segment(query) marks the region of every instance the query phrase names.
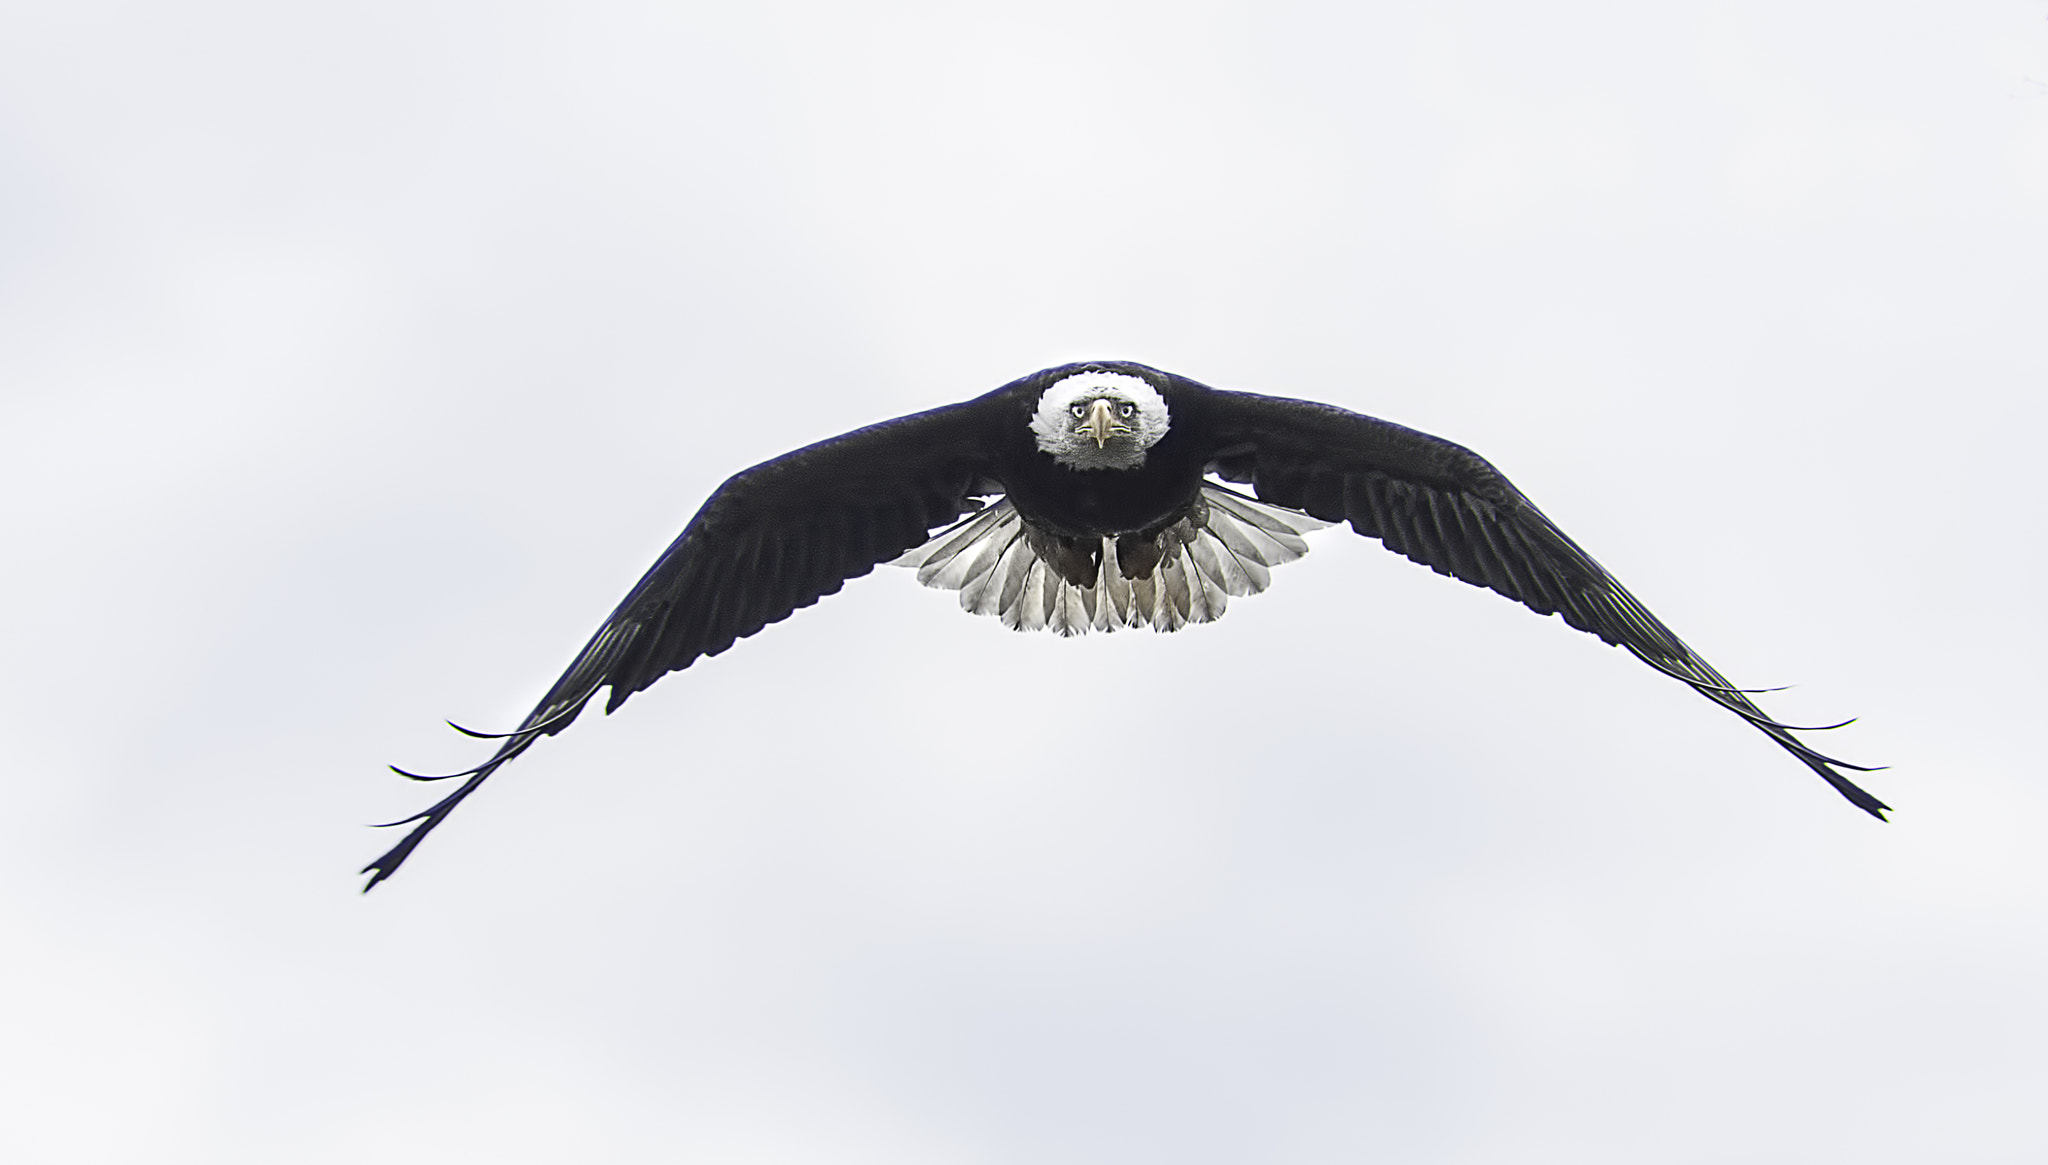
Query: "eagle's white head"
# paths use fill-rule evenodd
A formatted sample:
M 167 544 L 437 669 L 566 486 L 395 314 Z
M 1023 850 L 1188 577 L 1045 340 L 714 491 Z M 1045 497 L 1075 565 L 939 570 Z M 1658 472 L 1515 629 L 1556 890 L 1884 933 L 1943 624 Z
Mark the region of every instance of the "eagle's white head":
M 1060 378 L 1042 393 L 1030 424 L 1039 449 L 1067 468 L 1079 470 L 1136 469 L 1144 464 L 1146 452 L 1164 436 L 1169 426 L 1169 413 L 1161 394 L 1139 375 L 1088 369 Z

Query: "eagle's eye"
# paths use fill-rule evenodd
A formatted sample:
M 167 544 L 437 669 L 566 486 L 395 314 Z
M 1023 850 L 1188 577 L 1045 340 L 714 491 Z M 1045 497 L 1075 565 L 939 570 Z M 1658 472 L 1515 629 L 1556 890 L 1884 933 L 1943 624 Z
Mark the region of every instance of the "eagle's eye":
M 1087 410 L 1087 404 L 1080 402 L 1076 402 L 1070 406 L 1070 411 L 1076 419 L 1081 419 L 1085 417 Z
M 1125 418 L 1129 418 L 1133 416 L 1137 410 L 1134 403 L 1126 401 L 1119 404 L 1117 411 L 1119 416 Z

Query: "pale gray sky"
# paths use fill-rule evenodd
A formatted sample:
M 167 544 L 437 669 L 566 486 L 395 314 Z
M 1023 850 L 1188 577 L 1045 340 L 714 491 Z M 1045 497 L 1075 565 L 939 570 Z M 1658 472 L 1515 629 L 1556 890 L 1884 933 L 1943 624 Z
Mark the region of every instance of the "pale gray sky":
M 0 492 L 8 532 L 0 844 L 0 1157 L 27 1162 L 1189 1163 L 2035 1162 L 2048 1156 L 2048 858 L 2043 851 L 2040 431 L 2048 358 L 2048 3 L 1240 4 L 404 4 L 15 5 L 0 43 Z M 1875 824 L 1755 732 L 1613 649 L 1335 529 L 1215 627 L 1068 641 L 1014 635 L 889 570 L 539 747 L 499 777 L 374 895 L 353 874 L 431 794 L 381 767 L 462 768 L 483 754 L 438 721 L 509 728 L 722 477 L 795 446 L 1085 357 L 1140 359 L 1224 387 L 1322 399 L 1460 440 L 1488 456 L 1706 656 L 1794 722 L 1862 717 L 1824 746 L 1866 763 L 1897 821 Z

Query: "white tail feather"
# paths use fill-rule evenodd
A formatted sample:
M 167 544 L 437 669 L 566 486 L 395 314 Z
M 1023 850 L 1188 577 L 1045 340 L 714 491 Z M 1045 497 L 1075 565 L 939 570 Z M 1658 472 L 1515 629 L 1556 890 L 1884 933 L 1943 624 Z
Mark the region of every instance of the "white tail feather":
M 996 617 L 1015 630 L 1051 630 L 1063 636 L 1145 627 L 1165 632 L 1221 618 L 1229 597 L 1256 594 L 1270 586 L 1271 567 L 1300 558 L 1309 550 L 1303 535 L 1330 524 L 1307 515 L 1268 505 L 1214 485 L 1204 485 L 1193 514 L 1161 534 L 1162 558 L 1148 579 L 1127 578 L 1119 567 L 1114 538 L 1104 538 L 1097 581 L 1087 588 L 1069 583 L 1031 549 L 1021 517 L 1007 498 L 895 559 L 893 564 L 916 569 L 920 584 L 959 592 L 963 610 Z

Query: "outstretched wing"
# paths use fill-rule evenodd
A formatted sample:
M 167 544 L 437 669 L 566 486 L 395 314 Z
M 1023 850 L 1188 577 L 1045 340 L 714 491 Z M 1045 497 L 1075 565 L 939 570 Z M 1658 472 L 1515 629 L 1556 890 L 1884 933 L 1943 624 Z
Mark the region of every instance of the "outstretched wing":
M 614 611 L 515 732 L 503 735 L 467 734 L 502 741 L 492 758 L 472 770 L 432 777 L 396 770 L 418 780 L 462 779 L 458 788 L 432 806 L 393 825 L 414 825 L 398 844 L 362 871 L 371 875 L 365 891 L 396 871 L 422 839 L 489 776 L 540 739 L 565 729 L 604 687 L 607 713 L 658 679 L 790 615 L 925 540 L 930 530 L 950 523 L 975 506 L 969 496 L 986 490 L 987 409 L 974 401 L 885 422 L 816 444 L 739 473 L 723 484 Z
M 1327 521 L 1349 521 L 1355 530 L 1440 573 L 1486 587 L 1625 649 L 1749 722 L 1809 766 L 1853 804 L 1882 819 L 1888 807 L 1837 770 L 1874 771 L 1820 754 L 1793 736 L 1795 730 L 1772 719 L 1673 633 L 1483 458 L 1462 446 L 1388 422 L 1313 402 L 1218 391 L 1212 397 L 1220 443 L 1211 468 L 1227 480 L 1251 483 L 1262 501 L 1299 509 Z

